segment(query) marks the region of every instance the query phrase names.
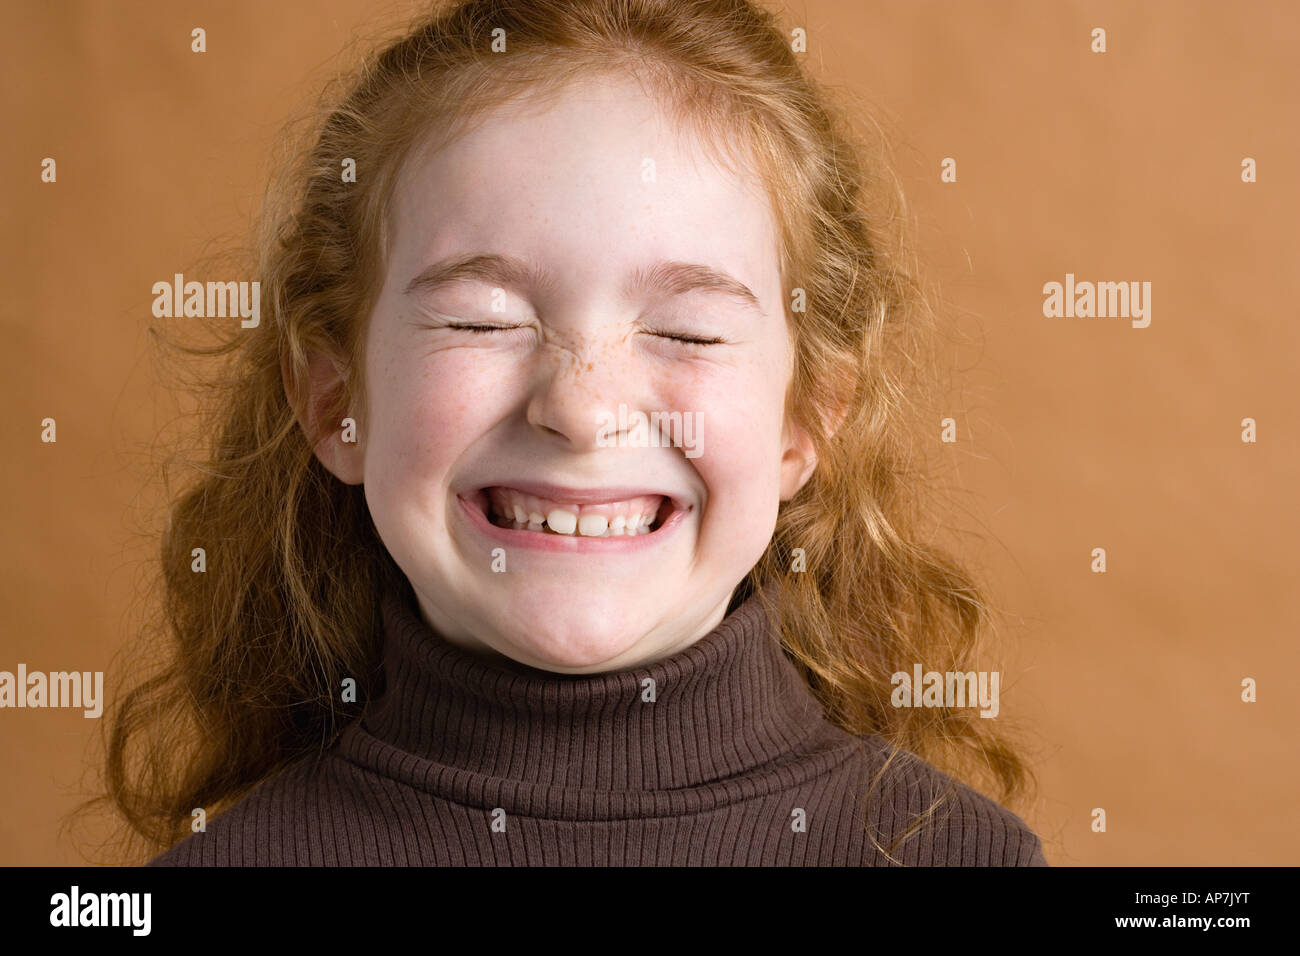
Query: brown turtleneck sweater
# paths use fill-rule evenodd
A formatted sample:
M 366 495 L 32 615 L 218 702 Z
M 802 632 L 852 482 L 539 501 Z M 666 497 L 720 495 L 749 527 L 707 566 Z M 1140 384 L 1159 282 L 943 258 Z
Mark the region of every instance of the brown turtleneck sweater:
M 904 751 L 899 753 L 872 794 L 867 791 L 889 748 L 879 737 L 855 737 L 829 723 L 752 595 L 695 644 L 663 660 L 627 671 L 565 676 L 468 653 L 442 639 L 420 619 L 410 599 L 391 593 L 383 601 L 385 691 L 320 759 L 308 758 L 272 777 L 149 865 L 592 865 L 889 865 L 858 818 L 865 806 L 872 834 L 884 847 L 949 786 L 953 791 L 929 825 L 893 851 L 902 865 L 1046 865 L 1038 838 L 1011 812 Z

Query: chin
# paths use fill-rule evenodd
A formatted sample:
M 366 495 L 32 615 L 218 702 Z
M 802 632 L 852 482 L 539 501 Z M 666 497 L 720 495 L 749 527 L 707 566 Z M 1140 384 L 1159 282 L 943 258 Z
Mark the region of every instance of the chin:
M 609 662 L 635 648 L 642 635 L 624 630 L 626 619 L 617 622 L 621 627 L 611 627 L 609 619 L 600 617 L 594 621 L 551 621 L 547 626 L 537 627 L 536 620 L 525 636 L 511 639 L 505 654 L 529 666 L 545 670 L 576 672 L 580 670 L 601 670 Z M 527 659 L 519 660 L 525 654 Z

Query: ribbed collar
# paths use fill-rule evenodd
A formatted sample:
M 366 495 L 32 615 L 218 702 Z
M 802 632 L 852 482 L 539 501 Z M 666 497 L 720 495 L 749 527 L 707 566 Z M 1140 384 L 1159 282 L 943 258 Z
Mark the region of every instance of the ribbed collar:
M 345 739 L 345 756 L 422 786 L 525 794 L 534 808 L 564 816 L 560 807 L 546 807 L 548 792 L 555 801 L 608 792 L 681 790 L 735 779 L 764 767 L 787 778 L 798 753 L 826 750 L 828 729 L 832 744 L 843 742 L 824 720 L 820 706 L 781 648 L 774 623 L 764 612 L 757 592 L 748 597 L 713 630 L 688 648 L 655 663 L 627 670 L 588 675 L 560 675 L 466 652 L 442 638 L 420 618 L 410 595 L 389 590 L 382 599 L 385 691 Z

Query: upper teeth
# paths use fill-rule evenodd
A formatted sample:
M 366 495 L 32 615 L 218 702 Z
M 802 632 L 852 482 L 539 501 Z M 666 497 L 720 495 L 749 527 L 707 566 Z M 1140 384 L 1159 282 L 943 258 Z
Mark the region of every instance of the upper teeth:
M 495 487 L 487 490 L 491 512 L 500 515 L 513 515 L 515 528 L 539 531 L 546 529 L 559 534 L 595 537 L 630 536 L 648 533 L 662 503 L 662 496 L 642 496 L 628 500 L 591 505 L 576 505 L 542 499 L 507 488 Z

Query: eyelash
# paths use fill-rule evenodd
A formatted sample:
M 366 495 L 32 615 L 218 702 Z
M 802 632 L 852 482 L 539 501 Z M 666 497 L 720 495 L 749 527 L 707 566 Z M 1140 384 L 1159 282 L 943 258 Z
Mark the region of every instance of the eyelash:
M 684 344 L 700 346 L 709 346 L 723 343 L 724 339 L 717 337 L 695 337 L 678 334 L 670 333 L 663 330 L 653 329 L 645 330 L 650 334 L 681 342 Z
M 707 338 L 687 336 L 654 329 L 645 330 L 650 334 L 681 342 L 688 345 L 703 346 L 722 344 L 724 340 L 718 337 Z M 523 328 L 523 326 L 494 326 L 486 325 L 454 324 L 446 326 L 448 328 L 482 334 L 501 331 L 509 331 Z
M 500 331 L 508 331 L 522 328 L 522 326 L 500 326 L 457 324 L 449 324 L 446 328 L 469 331 L 477 333 L 484 333 Z

